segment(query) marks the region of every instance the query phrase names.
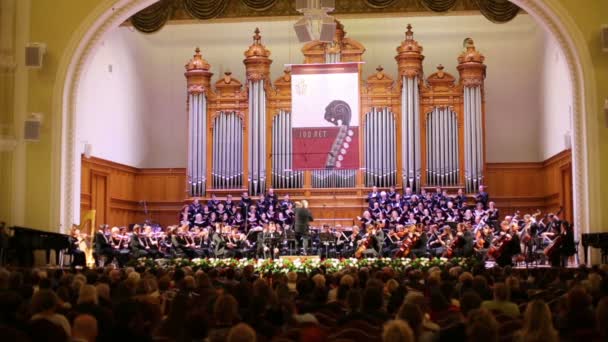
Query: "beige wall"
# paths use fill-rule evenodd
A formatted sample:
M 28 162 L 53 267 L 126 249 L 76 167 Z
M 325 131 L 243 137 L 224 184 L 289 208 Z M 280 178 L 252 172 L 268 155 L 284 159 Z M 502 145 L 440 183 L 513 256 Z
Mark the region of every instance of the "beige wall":
M 129 27 L 116 28 L 104 41 L 98 52 L 103 57 L 95 59 L 90 68 L 97 70 L 94 76 L 95 82 L 83 82 L 81 88 L 85 94 L 94 93 L 98 96 L 87 96 L 89 111 L 79 113 L 79 120 L 100 120 L 94 116 L 114 116 L 106 110 L 108 100 L 123 119 L 111 121 L 115 129 L 94 125 L 99 132 L 89 130 L 87 134 L 107 136 L 111 132 L 121 132 L 123 137 L 135 120 L 141 120 L 145 133 L 139 144 L 124 144 L 120 150 L 115 148 L 116 140 L 106 140 L 107 148 L 98 147 L 107 153 L 94 155 L 137 167 L 184 167 L 186 163 L 186 132 L 184 64 L 192 54 L 195 46 L 200 46 L 204 57 L 209 61 L 215 74 L 214 80 L 225 71 L 230 70 L 236 78 L 244 82 L 243 53 L 251 43 L 251 34 L 254 28 L 259 26 L 262 32 L 263 42 L 272 53 L 273 63 L 270 76 L 273 80 L 282 74 L 285 64 L 302 62 L 303 58 L 292 28 L 293 20 L 276 20 L 264 22 L 254 22 L 168 25 L 159 32 L 149 35 L 142 34 Z M 521 15 L 511 22 L 503 25 L 492 24 L 480 15 L 435 17 L 348 19 L 342 20 L 348 37 L 359 40 L 367 49 L 365 55 L 364 78 L 379 65 L 396 78 L 395 50 L 404 37 L 405 26 L 410 22 L 414 27 L 415 37 L 424 47 L 424 71 L 429 76 L 439 64 L 443 64 L 448 72 L 457 75 L 457 59 L 464 38 L 472 37 L 486 58 L 488 69 L 486 82 L 487 134 L 487 162 L 534 162 L 546 159 L 539 154 L 540 84 L 542 67 L 544 33 L 528 15 Z M 134 57 L 138 55 L 137 74 L 124 68 L 115 68 L 112 78 L 97 74 L 101 70 L 107 74 L 107 64 L 124 54 L 124 41 L 128 41 Z M 145 105 L 135 108 L 133 103 L 143 93 Z M 139 157 L 131 163 L 123 157 L 126 152 Z M 143 90 L 133 88 L 132 83 L 145 85 Z M 127 78 L 136 76 L 138 81 L 126 82 Z M 125 95 L 116 97 L 118 89 Z M 80 138 L 86 140 L 85 134 Z

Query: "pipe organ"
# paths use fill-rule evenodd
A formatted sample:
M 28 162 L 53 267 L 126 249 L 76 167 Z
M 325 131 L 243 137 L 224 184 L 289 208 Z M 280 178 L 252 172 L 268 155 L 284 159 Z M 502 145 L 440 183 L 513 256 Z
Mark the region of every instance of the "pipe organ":
M 214 189 L 233 189 L 242 187 L 243 167 L 243 126 L 241 118 L 234 112 L 220 112 L 215 118 L 213 124 L 213 148 L 212 177 Z
M 387 187 L 393 185 L 418 191 L 424 187 L 461 187 L 472 193 L 483 183 L 485 163 L 484 112 L 484 82 L 486 69 L 483 55 L 477 51 L 472 40 L 467 38 L 464 49 L 458 57 L 458 80 L 440 66 L 426 78 L 423 71 L 423 47 L 414 38 L 412 27 L 408 24 L 405 38 L 397 48 L 398 76 L 394 79 L 379 66 L 373 74 L 362 80 L 359 119 L 361 129 L 359 147 L 360 169 L 293 170 L 291 95 L 291 75 L 288 69 L 273 82 L 270 78 L 270 50 L 263 45 L 259 29 L 255 31 L 252 44 L 245 52 L 246 83 L 242 84 L 228 72 L 211 85 L 211 68 L 197 47 L 194 57 L 186 64 L 188 132 L 188 179 L 187 190 L 190 196 L 203 196 L 209 193 L 244 191 L 257 195 L 272 187 L 306 195 L 330 192 L 334 189 L 352 189 L 353 193 L 363 194 L 371 186 Z M 313 41 L 303 46 L 304 63 L 362 62 L 365 49 L 359 42 L 346 36 L 343 26 L 338 22 L 333 43 Z

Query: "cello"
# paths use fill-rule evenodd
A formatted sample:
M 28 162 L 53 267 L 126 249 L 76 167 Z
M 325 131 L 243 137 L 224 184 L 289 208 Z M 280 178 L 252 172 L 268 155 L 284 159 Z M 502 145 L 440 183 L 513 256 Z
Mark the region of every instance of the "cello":
M 370 224 L 367 228 L 367 232 L 365 241 L 362 242 L 357 249 L 354 255 L 357 258 L 361 258 L 366 250 L 372 246 L 373 240 L 373 236 L 374 226 Z

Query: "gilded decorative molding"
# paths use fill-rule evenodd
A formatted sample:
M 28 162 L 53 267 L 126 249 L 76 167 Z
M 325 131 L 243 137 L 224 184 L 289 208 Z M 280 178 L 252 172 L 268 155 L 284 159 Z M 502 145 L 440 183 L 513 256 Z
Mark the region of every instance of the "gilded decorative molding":
M 197 94 L 206 93 L 207 89 L 210 85 L 210 81 L 213 74 L 210 71 L 211 66 L 202 56 L 199 48 L 197 47 L 193 56 L 185 66 L 186 71 L 184 74 L 187 80 L 187 84 L 188 94 Z
M 413 78 L 422 74 L 422 62 L 424 59 L 424 55 L 422 55 L 423 48 L 414 38 L 411 24 L 408 24 L 405 34 L 405 39 L 397 49 L 397 55 L 395 58 L 398 64 L 399 75 L 409 78 Z
M 465 49 L 459 56 L 457 69 L 460 74 L 460 80 L 465 87 L 473 87 L 482 85 L 486 76 L 486 65 L 483 64 L 485 57 L 475 48 L 474 41 L 470 38 L 465 39 Z
M 269 57 L 271 53 L 261 42 L 261 37 L 259 28 L 256 28 L 254 32 L 253 41 L 252 45 L 244 52 L 245 58 L 244 62 L 246 69 L 246 78 L 250 81 L 266 80 L 270 72 L 270 66 L 272 61 Z

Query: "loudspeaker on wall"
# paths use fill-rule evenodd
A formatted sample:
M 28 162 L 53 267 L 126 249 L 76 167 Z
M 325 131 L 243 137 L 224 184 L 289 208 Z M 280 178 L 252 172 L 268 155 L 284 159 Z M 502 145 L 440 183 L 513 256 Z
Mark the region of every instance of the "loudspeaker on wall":
M 46 45 L 42 43 L 28 43 L 25 48 L 25 66 L 31 68 L 41 68 L 43 64 L 43 58 L 46 51 Z

